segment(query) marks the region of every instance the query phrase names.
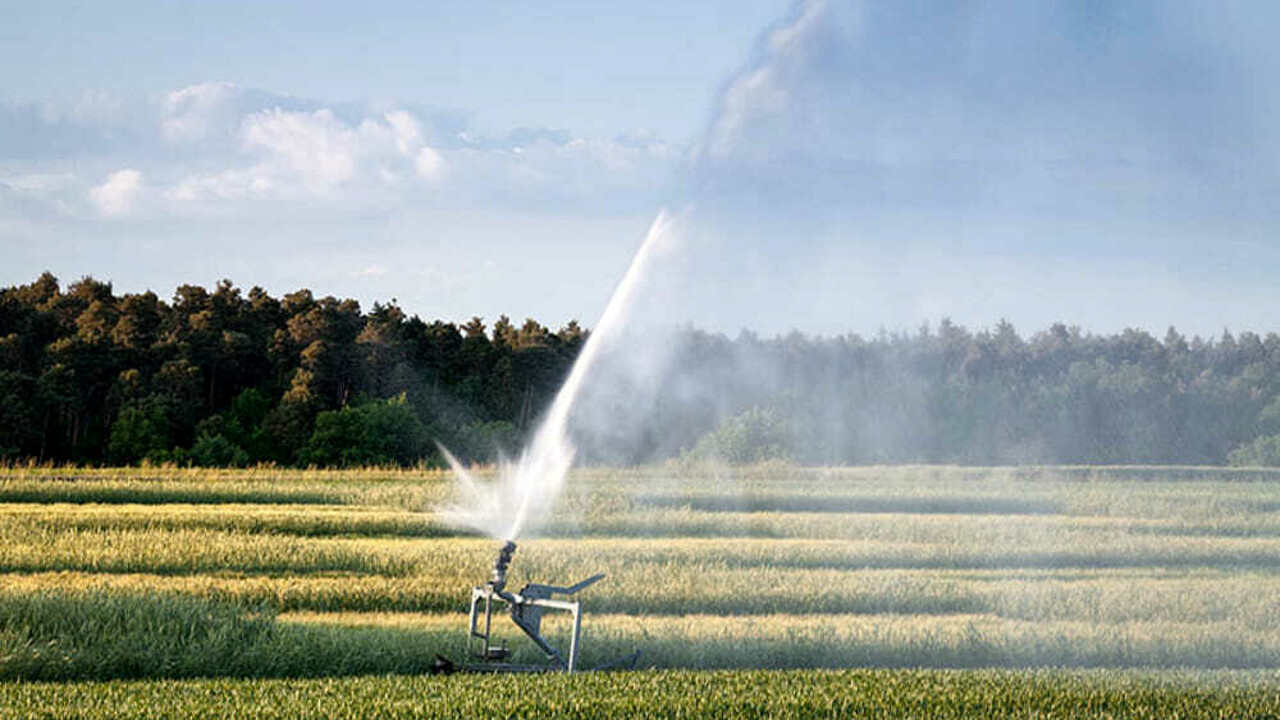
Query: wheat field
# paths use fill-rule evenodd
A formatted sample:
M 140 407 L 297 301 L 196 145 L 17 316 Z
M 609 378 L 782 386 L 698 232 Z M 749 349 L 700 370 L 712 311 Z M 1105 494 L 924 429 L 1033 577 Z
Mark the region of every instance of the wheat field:
M 1266 695 L 1280 668 L 1280 472 L 1182 468 L 980 468 L 908 467 L 816 469 L 770 466 L 744 469 L 588 469 L 575 471 L 554 515 L 520 544 L 511 572 L 515 588 L 527 580 L 566 584 L 601 571 L 608 577 L 585 592 L 583 663 L 589 667 L 638 648 L 641 668 L 700 670 L 899 668 L 1106 670 L 1242 674 Z M 0 674 L 0 695 L 16 702 L 24 680 L 49 680 L 48 693 L 71 692 L 65 681 L 224 676 L 278 678 L 424 672 L 439 654 L 465 662 L 465 614 L 471 586 L 485 581 L 499 542 L 450 529 L 432 510 L 449 496 L 451 479 L 438 471 L 363 470 L 349 471 L 9 468 L 0 473 Z M 499 623 L 518 660 L 538 660 L 538 652 L 511 625 Z M 549 616 L 547 634 L 563 641 L 568 625 Z

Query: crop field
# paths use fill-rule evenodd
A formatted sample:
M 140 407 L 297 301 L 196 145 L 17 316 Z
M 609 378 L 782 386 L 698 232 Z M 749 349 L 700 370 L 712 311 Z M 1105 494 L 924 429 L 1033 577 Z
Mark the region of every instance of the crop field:
M 450 529 L 431 512 L 450 492 L 450 479 L 439 472 L 14 468 L 0 471 L 0 717 L 98 715 L 157 716 L 157 697 L 193 716 L 467 716 L 477 714 L 633 715 L 641 700 L 671 716 L 766 717 L 780 713 L 960 716 L 1280 717 L 1280 472 L 1194 468 L 910 468 L 802 469 L 779 466 L 738 470 L 590 469 L 576 471 L 554 517 L 521 544 L 511 569 L 515 588 L 527 580 L 568 584 L 600 571 L 608 577 L 585 592 L 583 663 L 589 667 L 639 649 L 642 672 L 580 676 L 425 676 L 437 654 L 465 660 L 465 614 L 471 586 L 485 581 L 499 542 Z M 504 620 L 498 624 L 518 660 L 536 660 L 537 650 Z M 568 625 L 548 616 L 549 635 L 564 639 Z

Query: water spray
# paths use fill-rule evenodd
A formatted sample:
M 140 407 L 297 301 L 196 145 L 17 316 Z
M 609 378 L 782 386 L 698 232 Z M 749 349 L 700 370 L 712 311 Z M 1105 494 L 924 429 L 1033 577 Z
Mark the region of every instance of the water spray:
M 507 590 L 507 574 L 517 546 L 514 539 L 521 537 L 536 516 L 548 512 L 559 494 L 576 452 L 568 437 L 568 419 L 586 379 L 602 352 L 601 348 L 618 337 L 634 303 L 637 290 L 647 274 L 656 252 L 676 234 L 674 219 L 664 211 L 658 215 L 553 402 L 517 464 L 502 463 L 496 483 L 484 485 L 475 482 L 468 470 L 443 446 L 438 447 L 455 474 L 457 496 L 451 504 L 438 510 L 449 523 L 478 530 L 496 538 L 505 538 L 494 563 L 489 582 L 473 588 L 470 608 L 468 652 L 482 662 L 469 669 L 491 671 L 577 670 L 582 618 L 582 603 L 570 598 L 605 577 L 599 573 L 571 586 L 528 583 L 518 593 Z M 538 665 L 510 663 L 506 641 L 494 645 L 492 621 L 496 604 L 506 604 L 513 623 L 540 648 L 549 662 Z M 541 632 L 542 613 L 548 609 L 572 613 L 572 631 L 567 652 L 555 647 Z M 611 668 L 636 663 L 638 651 L 596 669 Z
M 478 530 L 496 539 L 518 539 L 551 508 L 561 491 L 576 450 L 568 436 L 568 426 L 571 413 L 588 377 L 607 346 L 618 338 L 625 328 L 639 289 L 648 274 L 656 256 L 678 236 L 678 217 L 663 211 L 655 218 L 621 282 L 616 288 L 599 320 L 583 346 L 566 379 L 528 445 L 515 463 L 502 462 L 494 483 L 477 482 L 466 468 L 445 448 L 439 447 L 456 478 L 455 495 L 448 504 L 438 509 L 440 516 L 452 525 Z

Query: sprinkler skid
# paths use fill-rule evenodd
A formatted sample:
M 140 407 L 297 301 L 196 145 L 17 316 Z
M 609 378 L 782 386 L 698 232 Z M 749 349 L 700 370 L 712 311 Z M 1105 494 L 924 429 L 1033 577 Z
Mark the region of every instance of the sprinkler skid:
M 604 574 L 597 574 L 569 587 L 528 583 L 518 593 L 506 590 L 507 572 L 517 545 L 509 540 L 502 547 L 494 564 L 490 581 L 473 589 L 470 608 L 468 650 L 484 663 L 471 669 L 486 671 L 505 671 L 578 670 L 578 657 L 581 634 L 582 607 L 580 601 L 555 599 L 554 594 L 570 597 L 604 578 Z M 507 663 L 509 652 L 504 640 L 499 646 L 491 642 L 492 621 L 496 603 L 507 604 L 512 621 L 546 654 L 550 664 L 524 665 Z M 566 657 L 541 634 L 542 613 L 547 610 L 565 611 L 572 614 L 572 632 Z M 638 658 L 638 652 L 608 666 L 615 666 Z

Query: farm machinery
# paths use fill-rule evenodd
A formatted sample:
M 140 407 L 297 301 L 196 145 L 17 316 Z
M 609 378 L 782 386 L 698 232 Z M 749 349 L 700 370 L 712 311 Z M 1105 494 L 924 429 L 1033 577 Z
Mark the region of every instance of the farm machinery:
M 571 673 L 580 670 L 579 655 L 581 639 L 582 605 L 572 597 L 604 578 L 604 574 L 597 574 L 570 586 L 528 583 L 516 593 L 507 589 L 507 572 L 517 545 L 509 540 L 501 548 L 493 566 L 490 581 L 473 588 L 470 605 L 468 651 L 479 663 L 466 666 L 467 670 L 489 672 L 519 672 L 560 670 Z M 493 621 L 495 613 L 505 605 L 514 624 L 546 655 L 547 661 L 539 664 L 519 664 L 510 662 L 510 653 L 505 640 L 495 645 L 493 641 Z M 541 633 L 542 616 L 547 610 L 572 613 L 572 627 L 567 652 L 557 647 Z M 634 665 L 640 654 L 636 652 L 594 669 L 601 670 Z

